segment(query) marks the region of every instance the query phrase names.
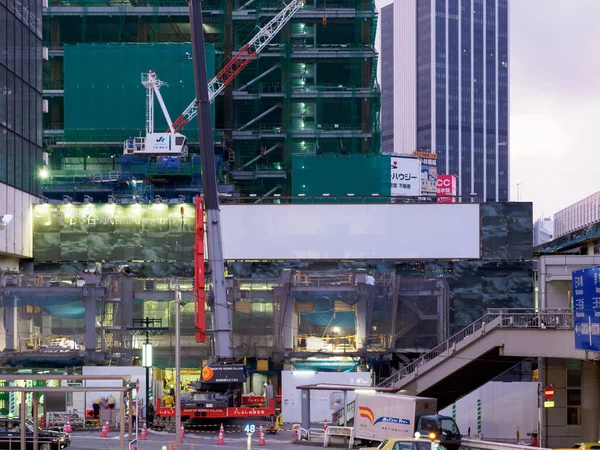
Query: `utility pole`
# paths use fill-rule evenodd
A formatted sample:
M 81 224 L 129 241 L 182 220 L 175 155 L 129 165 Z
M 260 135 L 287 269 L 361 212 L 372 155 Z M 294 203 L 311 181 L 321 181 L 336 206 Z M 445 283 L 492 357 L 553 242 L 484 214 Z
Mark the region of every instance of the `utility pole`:
M 178 280 L 176 287 L 175 294 L 175 304 L 176 318 L 175 329 L 176 333 L 175 340 L 175 352 L 176 350 L 175 358 L 176 362 L 175 385 L 175 395 L 176 417 L 176 450 L 180 450 L 181 446 L 181 435 L 180 431 L 181 427 L 181 403 L 180 394 L 181 390 L 180 386 L 181 382 L 181 354 L 181 345 L 180 341 L 181 337 L 180 324 L 181 294 L 179 282 Z

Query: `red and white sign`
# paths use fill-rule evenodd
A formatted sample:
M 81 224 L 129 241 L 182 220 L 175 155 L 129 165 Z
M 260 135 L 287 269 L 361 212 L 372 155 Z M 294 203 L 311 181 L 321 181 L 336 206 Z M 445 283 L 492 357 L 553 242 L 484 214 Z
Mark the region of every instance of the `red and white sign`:
M 452 203 L 457 202 L 455 198 L 457 193 L 457 183 L 456 176 L 452 175 L 444 175 L 438 174 L 436 183 L 437 189 L 437 198 L 438 203 Z
M 544 395 L 546 399 L 547 400 L 549 401 L 553 399 L 555 392 L 553 387 L 551 386 L 547 386 L 544 390 Z

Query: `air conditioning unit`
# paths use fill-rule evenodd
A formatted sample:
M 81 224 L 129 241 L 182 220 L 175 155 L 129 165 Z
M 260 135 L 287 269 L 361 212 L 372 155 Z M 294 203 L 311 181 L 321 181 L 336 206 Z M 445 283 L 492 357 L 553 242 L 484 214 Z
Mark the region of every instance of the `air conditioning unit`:
M 50 165 L 49 164 L 49 154 L 47 152 L 43 152 L 43 164 L 46 166 Z
M 42 52 L 42 56 L 44 61 L 48 61 L 49 57 L 48 47 L 43 47 Z
M 42 104 L 42 109 L 43 113 L 48 113 L 49 110 L 48 101 L 47 99 L 43 99 Z
M 48 0 L 42 0 L 42 4 L 43 8 L 48 8 Z

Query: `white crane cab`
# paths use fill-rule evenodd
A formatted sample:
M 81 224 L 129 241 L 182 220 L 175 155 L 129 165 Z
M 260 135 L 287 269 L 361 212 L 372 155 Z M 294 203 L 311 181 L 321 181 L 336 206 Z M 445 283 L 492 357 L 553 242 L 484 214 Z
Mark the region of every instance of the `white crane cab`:
M 150 133 L 143 137 L 138 137 L 130 138 L 125 141 L 123 153 L 125 155 L 160 156 L 179 156 L 184 157 L 188 155 L 187 137 L 179 133 Z

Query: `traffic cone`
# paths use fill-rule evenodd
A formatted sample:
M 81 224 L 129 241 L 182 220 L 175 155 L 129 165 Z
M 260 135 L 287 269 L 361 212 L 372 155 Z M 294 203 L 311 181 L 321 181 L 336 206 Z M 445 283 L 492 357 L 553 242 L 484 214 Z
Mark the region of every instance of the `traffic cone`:
M 323 429 L 323 431 L 326 431 L 328 427 L 327 419 L 325 419 Z
M 105 424 L 106 425 L 103 425 L 100 437 L 103 438 L 107 438 L 108 436 L 109 429 L 109 425 L 107 421 Z
M 264 433 L 262 425 L 261 425 L 259 429 L 259 444 L 257 445 L 264 445 L 266 444 L 265 439 Z
M 222 423 L 219 432 L 217 444 L 219 445 L 223 445 L 225 444 L 224 437 L 224 430 L 223 425 Z
M 184 425 L 181 425 L 180 438 L 180 442 L 183 442 L 185 437 L 185 432 Z
M 72 433 L 73 430 L 72 429 L 68 420 L 64 425 L 63 428 L 63 433 Z
M 194 450 L 194 443 L 192 443 L 194 442 L 190 443 L 190 450 Z
M 148 433 L 147 427 L 145 422 L 143 425 L 143 427 L 140 436 L 139 440 L 142 441 L 148 440 L 147 439 L 147 431 Z

